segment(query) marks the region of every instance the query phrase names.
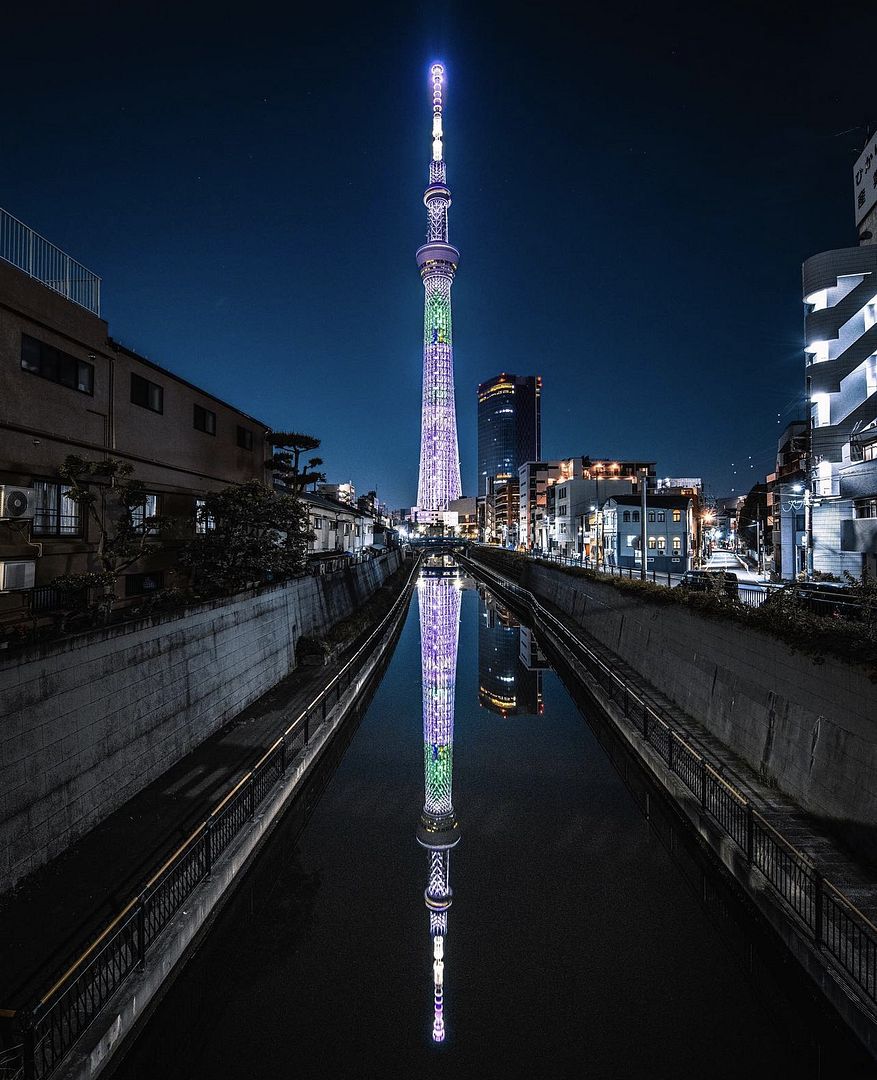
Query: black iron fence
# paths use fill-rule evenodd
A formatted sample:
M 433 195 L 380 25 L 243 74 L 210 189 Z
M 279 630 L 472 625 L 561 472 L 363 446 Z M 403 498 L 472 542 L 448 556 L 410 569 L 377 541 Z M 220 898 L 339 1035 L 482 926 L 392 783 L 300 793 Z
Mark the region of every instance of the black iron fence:
M 363 659 L 395 632 L 397 618 L 406 601 L 419 565 L 416 561 L 404 588 L 386 616 L 358 650 L 273 743 L 205 819 L 150 878 L 132 900 L 29 1010 L 0 1010 L 20 1034 L 19 1044 L 0 1052 L 0 1080 L 41 1080 L 50 1076 L 103 1007 L 132 974 L 144 966 L 148 952 L 197 886 L 211 875 L 213 867 L 283 777 L 289 764 L 308 744 L 315 721 L 322 722 L 354 680 Z
M 731 577 L 719 578 L 720 571 L 710 571 L 715 574 L 714 587 L 749 607 L 758 608 L 772 597 L 793 590 L 799 605 L 815 614 L 861 622 L 869 622 L 875 615 L 852 591 L 829 595 L 819 589 L 819 582 L 779 583 L 736 581 Z M 534 553 L 531 557 L 538 560 L 572 568 L 584 568 L 607 576 L 638 580 L 642 579 L 641 569 L 636 566 L 618 566 L 602 562 L 598 564 L 586 557 L 582 558 L 551 553 Z M 647 570 L 645 580 L 658 585 L 673 588 L 683 583 L 683 574 L 667 571 L 658 572 L 653 568 Z M 700 591 L 707 591 L 712 586 L 710 582 L 698 581 L 690 585 Z M 737 573 L 729 569 L 729 575 Z
M 520 598 L 550 626 L 552 632 L 583 665 L 629 721 L 699 801 L 702 807 L 744 854 L 749 864 L 757 869 L 822 951 L 828 954 L 871 1002 L 877 1004 L 877 928 L 839 888 L 826 879 L 811 860 L 773 827 L 736 788 L 722 777 L 719 770 L 702 756 L 672 724 L 672 720 L 643 698 L 642 694 L 581 641 L 528 590 L 478 562 L 478 572 L 496 582 L 500 588 Z

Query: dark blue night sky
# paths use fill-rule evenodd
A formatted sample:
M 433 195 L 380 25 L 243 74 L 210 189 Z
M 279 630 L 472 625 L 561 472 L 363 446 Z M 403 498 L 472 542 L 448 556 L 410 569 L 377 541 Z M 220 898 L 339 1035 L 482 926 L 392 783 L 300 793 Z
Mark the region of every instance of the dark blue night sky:
M 392 505 L 412 505 L 417 491 L 423 293 L 413 258 L 426 228 L 421 196 L 430 152 L 429 61 L 447 64 L 446 156 L 452 192 L 451 239 L 463 252 L 453 295 L 458 414 L 465 493 L 475 491 L 475 385 L 501 370 L 543 374 L 544 454 L 655 458 L 663 475 L 703 475 L 714 494 L 745 490 L 770 468 L 779 427 L 802 412 L 800 263 L 810 253 L 854 243 L 851 170 L 867 119 L 877 116 L 871 7 L 731 4 L 403 4 L 247 5 L 22 4 L 4 14 L 4 58 L 0 73 L 0 203 L 104 277 L 104 313 L 114 337 L 276 427 L 307 430 L 321 437 L 329 478 L 373 489 Z

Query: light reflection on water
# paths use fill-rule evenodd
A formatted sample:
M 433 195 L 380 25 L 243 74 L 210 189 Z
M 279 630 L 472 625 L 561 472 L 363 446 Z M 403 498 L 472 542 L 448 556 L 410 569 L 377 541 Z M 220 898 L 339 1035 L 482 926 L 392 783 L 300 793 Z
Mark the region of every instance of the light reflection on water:
M 422 576 L 396 652 L 352 742 L 302 831 L 301 815 L 289 813 L 124 1062 L 116 1080 L 192 1080 L 201 1077 L 411 1080 L 439 1070 L 443 1079 L 551 1077 L 665 1080 L 783 1077 L 812 1080 L 833 1075 L 871 1077 L 871 1067 L 809 994 L 794 970 L 766 948 L 749 915 L 661 804 L 620 743 L 615 749 L 586 705 L 578 708 L 531 634 L 490 594 L 447 562 Z

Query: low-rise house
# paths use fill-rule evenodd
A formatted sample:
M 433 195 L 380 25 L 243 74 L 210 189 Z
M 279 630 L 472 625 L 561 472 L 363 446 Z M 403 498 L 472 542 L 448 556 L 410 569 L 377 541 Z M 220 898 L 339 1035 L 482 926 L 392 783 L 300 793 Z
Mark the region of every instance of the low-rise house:
M 692 568 L 696 553 L 695 540 L 694 501 L 691 497 L 648 494 L 646 505 L 647 569 L 659 573 L 681 573 Z M 640 496 L 615 496 L 605 502 L 602 509 L 603 523 L 603 557 L 605 565 L 639 570 L 642 566 L 642 508 Z
M 308 492 L 300 496 L 308 509 L 309 526 L 312 536 L 308 545 L 309 557 L 316 558 L 345 554 L 359 554 L 374 546 L 374 519 L 372 515 L 356 506 L 327 497 L 321 494 Z

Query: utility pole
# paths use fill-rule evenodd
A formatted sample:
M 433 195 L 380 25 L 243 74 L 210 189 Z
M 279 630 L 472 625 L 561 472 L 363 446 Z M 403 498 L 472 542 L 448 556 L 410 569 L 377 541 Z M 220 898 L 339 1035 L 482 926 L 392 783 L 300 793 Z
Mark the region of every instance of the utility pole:
M 640 539 L 641 547 L 641 578 L 644 582 L 647 577 L 647 543 L 648 539 L 647 520 L 647 491 L 648 469 L 646 466 L 641 472 L 641 535 Z
M 805 524 L 805 580 L 811 580 L 813 571 L 813 539 L 812 516 L 812 481 L 809 477 L 805 483 L 804 498 Z

